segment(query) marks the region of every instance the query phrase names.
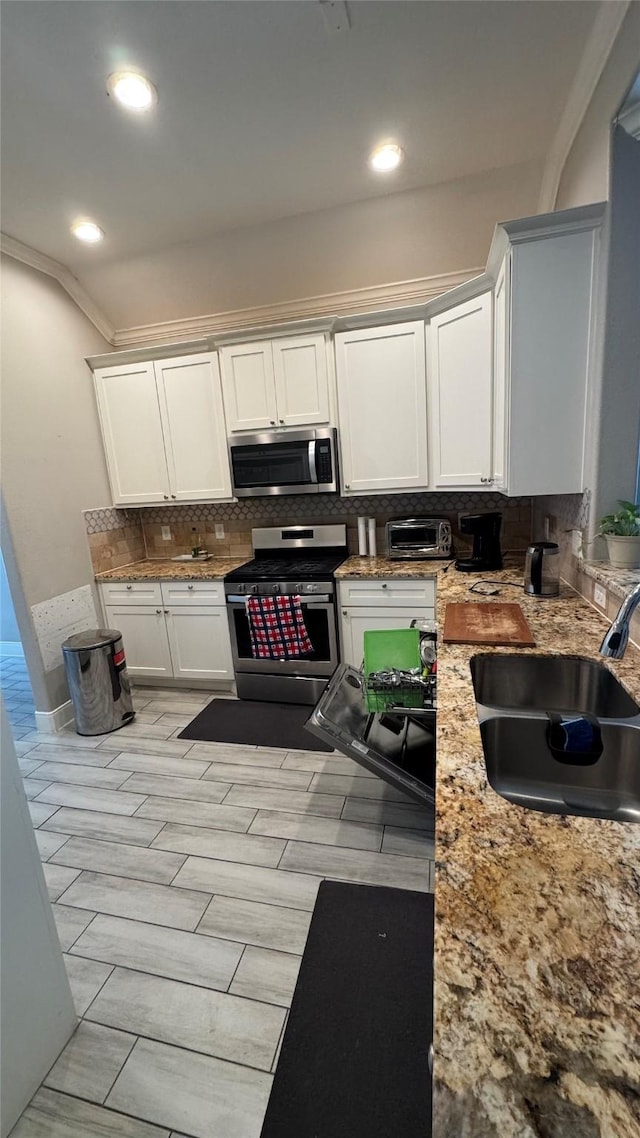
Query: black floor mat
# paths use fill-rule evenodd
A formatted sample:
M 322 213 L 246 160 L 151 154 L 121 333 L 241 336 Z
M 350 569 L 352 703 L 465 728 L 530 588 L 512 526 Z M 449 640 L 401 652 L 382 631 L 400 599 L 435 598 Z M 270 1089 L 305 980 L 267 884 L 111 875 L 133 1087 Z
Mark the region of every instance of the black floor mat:
M 299 705 L 242 700 L 214 699 L 187 726 L 177 738 L 184 739 L 296 750 L 331 752 L 331 748 L 304 729 L 304 725 L 309 718 L 312 708 Z
M 427 1053 L 432 1039 L 433 896 L 399 889 L 326 882 L 320 888 L 262 1131 L 260 1138 L 429 1138 L 431 1131 L 431 1085 Z

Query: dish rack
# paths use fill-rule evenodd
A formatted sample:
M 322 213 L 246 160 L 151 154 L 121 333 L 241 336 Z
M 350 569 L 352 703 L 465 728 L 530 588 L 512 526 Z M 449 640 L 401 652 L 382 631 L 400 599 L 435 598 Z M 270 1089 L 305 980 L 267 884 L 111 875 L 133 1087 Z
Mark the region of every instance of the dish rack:
M 411 711 L 413 715 L 435 710 L 436 690 L 436 671 L 435 642 L 431 631 L 427 634 L 431 641 L 430 650 L 425 652 L 427 645 L 424 632 L 417 627 L 408 629 L 386 630 L 373 630 L 365 632 L 364 643 L 363 683 L 367 711 L 376 714 Z

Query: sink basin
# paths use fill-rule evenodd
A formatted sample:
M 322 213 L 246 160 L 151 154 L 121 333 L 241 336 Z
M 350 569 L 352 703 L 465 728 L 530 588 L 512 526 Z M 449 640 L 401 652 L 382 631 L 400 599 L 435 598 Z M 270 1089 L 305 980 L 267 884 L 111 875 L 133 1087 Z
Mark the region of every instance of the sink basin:
M 602 751 L 597 760 L 582 764 L 558 759 L 548 745 L 548 720 L 499 714 L 485 719 L 480 725 L 488 779 L 494 790 L 507 800 L 521 806 L 548 813 L 557 813 L 640 823 L 640 723 L 627 724 L 599 721 Z
M 520 711 L 533 711 L 591 715 L 599 718 L 620 719 L 633 717 L 640 714 L 640 708 L 609 669 L 593 660 L 577 656 L 525 656 L 486 653 L 474 656 L 470 663 L 476 702 L 484 706 Z

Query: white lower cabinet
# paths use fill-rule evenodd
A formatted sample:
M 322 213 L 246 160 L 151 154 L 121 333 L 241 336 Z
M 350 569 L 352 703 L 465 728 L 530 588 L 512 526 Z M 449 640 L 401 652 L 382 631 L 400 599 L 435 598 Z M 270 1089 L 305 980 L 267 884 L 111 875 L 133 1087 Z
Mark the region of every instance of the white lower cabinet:
M 106 620 L 108 627 L 121 632 L 123 639 L 128 672 L 133 677 L 140 676 L 169 678 L 173 676 L 172 662 L 164 613 L 162 608 L 124 603 L 123 605 L 105 606 Z
M 179 678 L 225 681 L 233 680 L 233 669 L 226 607 L 190 607 L 185 605 L 172 607 L 165 611 L 169 643 L 174 677 Z
M 158 600 L 153 604 L 138 604 L 136 592 L 124 593 L 122 603 L 109 603 L 115 591 L 127 587 L 109 583 L 100 587 L 107 625 L 122 632 L 128 670 L 132 677 L 167 678 L 202 680 L 217 684 L 230 685 L 234 677 L 227 613 L 222 582 L 198 582 L 194 584 L 147 582 L 144 591 L 153 591 Z M 218 603 L 209 603 L 214 598 Z
M 435 580 L 368 580 L 363 578 L 341 582 L 339 587 L 340 617 L 341 661 L 359 669 L 362 664 L 364 653 L 364 632 L 371 630 L 386 630 L 409 627 L 414 619 L 435 620 Z

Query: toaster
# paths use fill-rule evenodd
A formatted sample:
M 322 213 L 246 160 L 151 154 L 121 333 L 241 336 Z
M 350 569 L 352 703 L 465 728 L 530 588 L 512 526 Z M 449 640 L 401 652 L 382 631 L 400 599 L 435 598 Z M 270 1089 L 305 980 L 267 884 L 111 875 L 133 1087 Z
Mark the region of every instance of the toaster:
M 451 556 L 452 546 L 452 530 L 450 521 L 446 518 L 405 518 L 388 521 L 386 527 L 387 553 L 391 560 L 411 559 L 446 559 Z

